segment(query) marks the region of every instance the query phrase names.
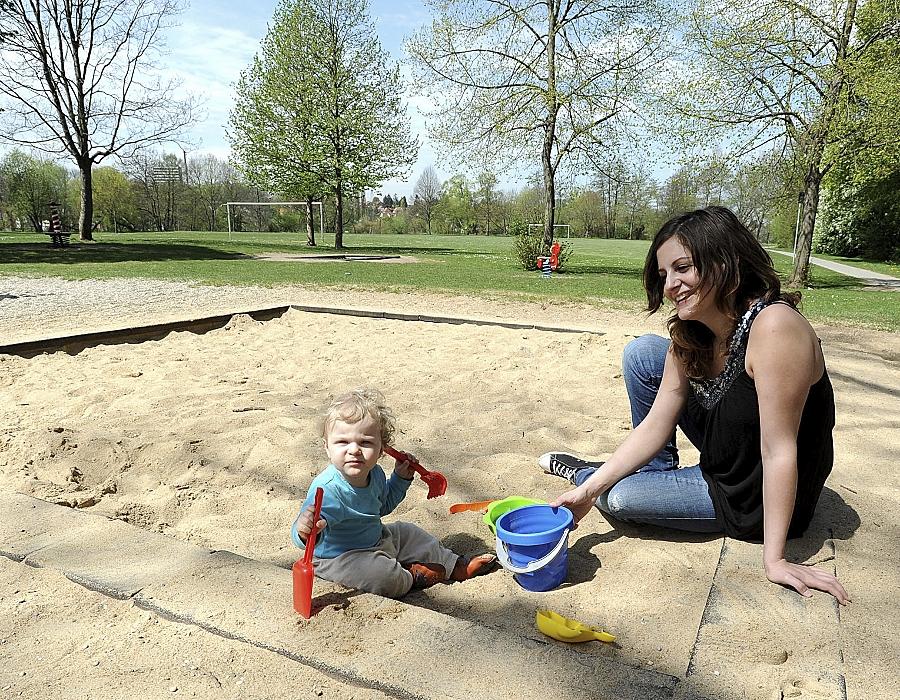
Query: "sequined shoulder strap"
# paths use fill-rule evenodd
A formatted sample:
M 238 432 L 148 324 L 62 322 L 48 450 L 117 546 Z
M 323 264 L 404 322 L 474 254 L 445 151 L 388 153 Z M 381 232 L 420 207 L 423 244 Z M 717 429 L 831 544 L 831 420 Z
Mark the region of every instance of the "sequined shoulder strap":
M 736 328 L 729 347 L 729 354 L 723 371 L 715 377 L 707 380 L 689 380 L 697 398 L 702 406 L 707 409 L 712 408 L 725 394 L 744 368 L 749 332 L 753 321 L 762 309 L 775 302 L 768 302 L 760 300 L 752 305 L 741 318 Z

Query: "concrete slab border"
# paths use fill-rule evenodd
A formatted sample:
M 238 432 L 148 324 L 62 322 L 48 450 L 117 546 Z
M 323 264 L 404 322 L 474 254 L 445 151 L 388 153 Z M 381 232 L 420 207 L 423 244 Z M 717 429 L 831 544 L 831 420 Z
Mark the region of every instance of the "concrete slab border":
M 290 610 L 289 596 L 291 572 L 282 568 L 229 552 L 198 547 L 115 520 L 16 493 L 0 493 L 0 539 L 4 544 L 2 554 L 25 565 L 56 570 L 75 583 L 106 596 L 124 600 L 169 619 L 198 627 L 210 633 L 275 653 L 354 686 L 372 689 L 402 700 L 468 700 L 485 686 L 479 677 L 474 688 L 466 672 L 500 656 L 505 661 L 492 680 L 497 686 L 515 690 L 522 700 L 609 700 L 624 695 L 649 700 L 671 700 L 681 679 L 657 671 L 591 655 L 557 644 L 509 634 L 435 611 L 365 593 L 354 594 L 351 618 L 329 602 L 308 622 Z M 317 580 L 314 601 L 341 591 L 336 585 Z M 366 619 L 365 625 L 348 624 L 348 619 Z M 542 667 L 553 669 L 554 673 L 540 673 Z

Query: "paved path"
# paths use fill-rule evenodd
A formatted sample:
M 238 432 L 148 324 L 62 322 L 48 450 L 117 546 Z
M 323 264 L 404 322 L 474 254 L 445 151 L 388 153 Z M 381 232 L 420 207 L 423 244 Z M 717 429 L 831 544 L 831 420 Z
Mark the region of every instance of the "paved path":
M 865 285 L 887 289 L 900 289 L 900 278 L 849 265 L 811 256 L 810 263 L 828 269 L 835 271 L 843 275 L 863 280 Z M 794 253 L 771 249 L 768 249 L 772 252 L 794 258 Z

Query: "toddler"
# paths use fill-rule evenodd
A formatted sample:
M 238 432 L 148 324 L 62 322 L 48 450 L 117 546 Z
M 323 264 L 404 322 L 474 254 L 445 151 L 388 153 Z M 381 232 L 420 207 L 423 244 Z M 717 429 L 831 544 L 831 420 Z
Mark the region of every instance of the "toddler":
M 329 465 L 313 480 L 301 510 L 292 527 L 291 536 L 296 545 L 302 547 L 312 528 L 314 498 L 317 487 L 323 488 L 324 492 L 313 559 L 316 576 L 350 587 L 393 598 L 400 598 L 412 589 L 421 589 L 443 581 L 462 581 L 490 570 L 497 557 L 488 553 L 468 560 L 442 546 L 437 539 L 414 524 L 402 522 L 382 523 L 381 517 L 390 514 L 404 498 L 413 478 L 410 461 L 397 462 L 389 479 L 377 461 L 382 454 L 382 446 L 391 443 L 395 426 L 394 418 L 379 391 L 367 389 L 355 389 L 336 398 L 325 413 L 323 434 Z

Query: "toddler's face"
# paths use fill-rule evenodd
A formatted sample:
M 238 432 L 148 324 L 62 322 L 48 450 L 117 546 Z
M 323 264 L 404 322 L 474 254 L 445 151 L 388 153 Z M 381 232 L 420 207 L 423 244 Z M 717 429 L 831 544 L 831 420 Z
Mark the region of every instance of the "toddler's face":
M 382 453 L 381 426 L 377 419 L 367 416 L 355 423 L 348 423 L 339 419 L 335 420 L 327 434 L 325 441 L 326 449 L 330 461 L 351 485 L 357 487 L 365 487 L 368 483 L 368 475 Z

